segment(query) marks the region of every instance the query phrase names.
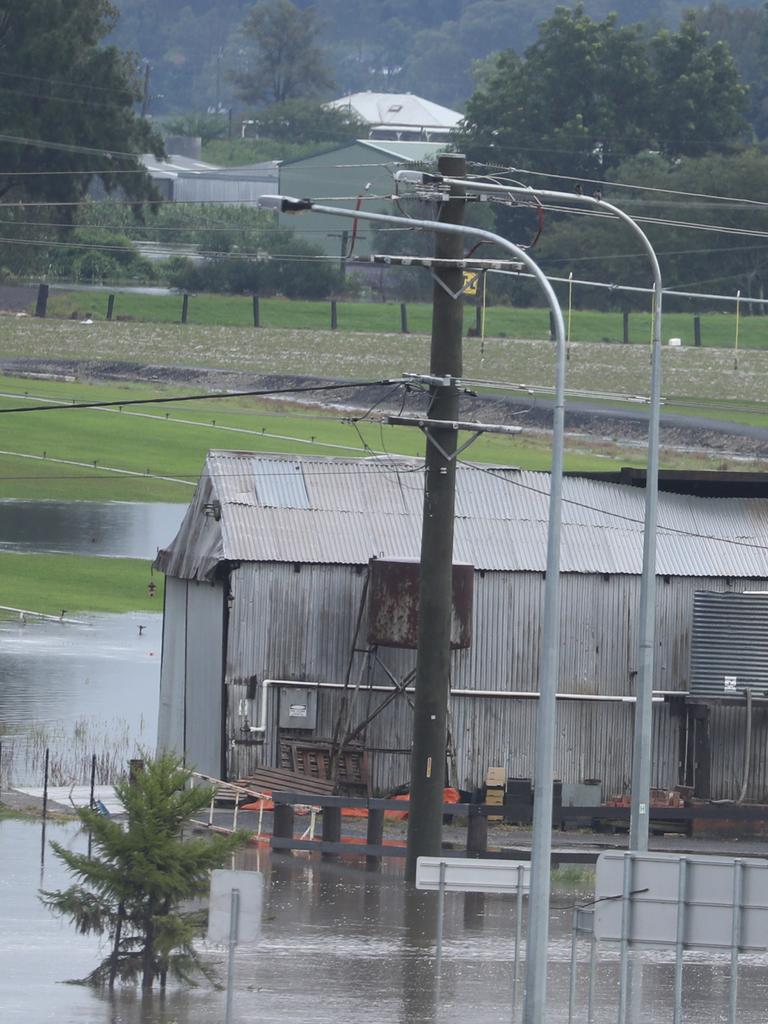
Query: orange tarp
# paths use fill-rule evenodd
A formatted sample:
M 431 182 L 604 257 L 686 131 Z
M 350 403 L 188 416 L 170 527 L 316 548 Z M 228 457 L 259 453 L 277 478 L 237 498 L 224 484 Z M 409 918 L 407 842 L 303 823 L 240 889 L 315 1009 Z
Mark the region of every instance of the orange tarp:
M 363 818 L 368 818 L 368 810 L 365 808 L 349 807 L 351 808 L 342 808 L 341 813 L 342 817 Z M 460 798 L 458 790 L 451 788 L 445 788 L 443 792 L 443 802 L 446 804 L 454 804 L 459 802 Z M 385 819 L 399 821 L 406 820 L 408 816 L 408 811 L 386 810 L 384 813 Z M 409 794 L 403 794 L 391 798 L 400 801 L 407 801 L 411 798 Z

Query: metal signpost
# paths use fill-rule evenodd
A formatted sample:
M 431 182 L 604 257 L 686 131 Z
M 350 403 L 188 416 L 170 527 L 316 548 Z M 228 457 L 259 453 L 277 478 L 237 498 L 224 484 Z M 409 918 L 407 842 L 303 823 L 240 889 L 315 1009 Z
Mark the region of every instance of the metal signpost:
M 260 937 L 262 914 L 264 881 L 262 873 L 251 871 L 214 870 L 211 875 L 210 900 L 207 938 L 210 942 L 228 945 L 228 963 L 225 1020 L 225 1024 L 231 1024 L 234 987 L 234 956 L 237 943 L 253 943 Z
M 439 979 L 442 965 L 442 947 L 445 892 L 486 892 L 516 894 L 516 917 L 514 967 L 512 1000 L 513 1012 L 517 1002 L 523 911 L 523 896 L 530 894 L 531 874 L 531 864 L 527 861 L 499 860 L 468 858 L 445 858 L 419 857 L 417 861 L 416 889 L 439 892 L 438 923 L 436 941 L 436 973 Z

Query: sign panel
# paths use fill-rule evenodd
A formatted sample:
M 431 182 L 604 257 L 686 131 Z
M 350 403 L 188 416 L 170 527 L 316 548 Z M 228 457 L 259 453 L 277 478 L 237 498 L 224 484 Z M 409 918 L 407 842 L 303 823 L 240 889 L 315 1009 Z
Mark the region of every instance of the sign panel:
M 251 871 L 214 870 L 211 874 L 210 901 L 207 938 L 211 943 L 228 944 L 230 940 L 230 930 L 233 889 L 238 892 L 238 917 L 236 935 L 236 943 L 253 943 L 259 938 L 261 931 L 264 880 L 261 872 Z
M 620 851 L 606 851 L 598 857 L 596 875 L 594 934 L 598 940 L 618 941 L 622 939 L 624 868 L 626 856 L 632 860 L 629 889 L 628 941 L 632 944 L 674 946 L 677 940 L 679 902 L 684 904 L 682 942 L 688 948 L 732 948 L 734 935 L 734 893 L 737 879 L 741 888 L 738 948 L 745 950 L 768 950 L 768 860 L 755 858 L 743 859 L 723 857 L 657 853 L 626 854 Z
M 416 888 L 426 890 L 439 891 L 440 865 L 445 864 L 445 891 L 514 893 L 518 892 L 518 878 L 524 894 L 528 894 L 530 882 L 530 862 L 524 861 L 461 858 L 419 857 L 417 861 Z

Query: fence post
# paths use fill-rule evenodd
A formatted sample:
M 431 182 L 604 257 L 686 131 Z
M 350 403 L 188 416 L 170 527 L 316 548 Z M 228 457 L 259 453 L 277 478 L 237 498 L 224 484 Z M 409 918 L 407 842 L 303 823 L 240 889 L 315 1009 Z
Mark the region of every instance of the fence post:
M 115 294 L 109 294 L 108 296 L 106 318 L 107 321 L 111 321 L 113 318 L 114 307 L 115 301 Z
M 49 773 L 49 748 L 46 748 L 45 752 L 44 767 L 44 777 L 43 798 L 42 817 L 45 821 L 47 814 L 48 793 Z
M 339 843 L 341 839 L 341 808 L 324 806 L 322 810 L 322 842 Z M 337 860 L 339 854 L 328 852 L 322 852 L 321 859 L 331 861 Z
M 409 334 L 408 322 L 407 307 L 406 303 L 400 303 L 400 311 L 401 333 L 405 334 Z
M 294 831 L 294 809 L 292 805 L 283 803 L 275 803 L 274 809 L 273 826 L 273 838 L 285 838 L 292 839 Z
M 49 294 L 49 285 L 44 283 L 39 284 L 36 303 L 35 316 L 41 318 L 46 318 L 47 305 Z
M 382 846 L 383 841 L 384 811 L 381 809 L 369 809 L 368 813 L 367 836 L 366 841 L 368 845 Z M 376 868 L 380 866 L 382 858 L 378 855 L 370 854 L 366 856 L 366 864 L 367 868 Z
M 623 313 L 623 344 L 629 344 L 630 339 L 629 334 L 629 312 L 625 310 Z
M 331 300 L 331 329 L 336 330 L 338 326 L 337 308 L 337 304 L 336 300 Z
M 259 299 L 258 295 L 253 295 L 252 299 L 253 311 L 253 326 L 256 328 L 260 327 L 260 312 Z
M 181 324 L 187 324 L 188 320 L 189 301 L 189 297 L 188 293 L 184 293 L 182 301 Z
M 483 813 L 484 809 L 481 805 L 471 804 L 468 809 L 467 828 L 467 855 L 472 856 L 478 856 L 487 851 L 488 829 L 487 816 Z
M 549 340 L 554 342 L 556 337 L 554 318 L 553 314 L 550 310 L 549 315 Z
M 694 323 L 694 347 L 701 347 L 702 342 L 701 331 L 701 319 L 699 315 L 695 315 L 693 319 Z

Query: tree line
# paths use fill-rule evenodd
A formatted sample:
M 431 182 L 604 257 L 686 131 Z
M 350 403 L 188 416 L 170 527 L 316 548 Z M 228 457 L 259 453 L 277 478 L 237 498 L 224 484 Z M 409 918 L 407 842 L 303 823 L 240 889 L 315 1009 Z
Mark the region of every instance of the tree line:
M 768 228 L 764 210 L 767 176 L 761 137 L 768 120 L 768 5 L 730 9 L 718 2 L 684 15 L 676 28 L 626 24 L 633 5 L 617 3 L 618 13 L 592 17 L 587 4 L 556 8 L 524 51 L 502 50 L 475 67 L 476 84 L 466 103 L 466 119 L 457 141 L 475 167 L 536 172 L 525 180 L 565 188 L 596 188 L 648 222 L 648 233 L 664 254 L 665 281 L 670 286 L 741 291 L 744 296 L 762 297 L 768 262 L 759 232 Z M 186 239 L 209 254 L 202 266 L 176 259 L 161 270 L 163 279 L 187 288 L 271 292 L 320 298 L 342 286 L 339 277 L 310 244 L 267 225 L 265 218 L 240 218 L 238 240 L 223 213 L 214 231 L 203 209 L 156 213 L 162 206 L 136 154 L 162 151 L 163 141 L 147 114 L 147 77 L 138 58 L 111 45 L 120 14 L 108 0 L 0 0 L 0 104 L 5 131 L 0 139 L 0 276 L 53 273 L 95 280 L 134 277 L 150 279 L 159 272 L 130 249 L 135 240 Z M 225 0 L 230 16 L 241 16 L 242 60 L 225 74 L 252 104 L 258 132 L 274 140 L 275 157 L 298 136 L 322 146 L 357 138 L 361 129 L 349 115 L 324 110 L 321 102 L 334 72 L 317 8 L 288 0 L 261 0 L 256 5 Z M 616 257 L 614 226 L 582 218 L 577 223 L 548 212 L 536 253 L 550 272 L 583 266 L 615 283 L 636 281 L 639 257 L 625 247 Z M 507 203 L 483 210 L 483 223 L 520 242 L 531 237 L 531 211 Z M 355 7 L 368 32 L 381 17 L 398 18 L 413 27 L 438 5 L 380 4 L 375 12 L 361 0 Z M 439 5 L 443 14 L 461 20 L 476 4 L 455 2 Z M 148 0 L 122 0 L 124 17 L 147 9 Z M 96 186 L 120 201 L 105 205 L 88 200 Z M 342 5 L 331 2 L 322 6 L 322 18 L 340 18 Z M 745 196 L 751 203 L 718 203 L 715 195 Z M 694 218 L 700 225 L 695 233 L 669 221 Z M 650 188 L 692 193 L 681 212 L 681 199 Z M 511 5 L 484 0 L 499 15 Z M 294 260 L 253 261 L 252 253 Z M 525 302 L 528 292 L 515 285 L 515 300 Z M 659 18 L 671 5 L 650 5 Z M 620 300 L 593 296 L 589 304 Z

